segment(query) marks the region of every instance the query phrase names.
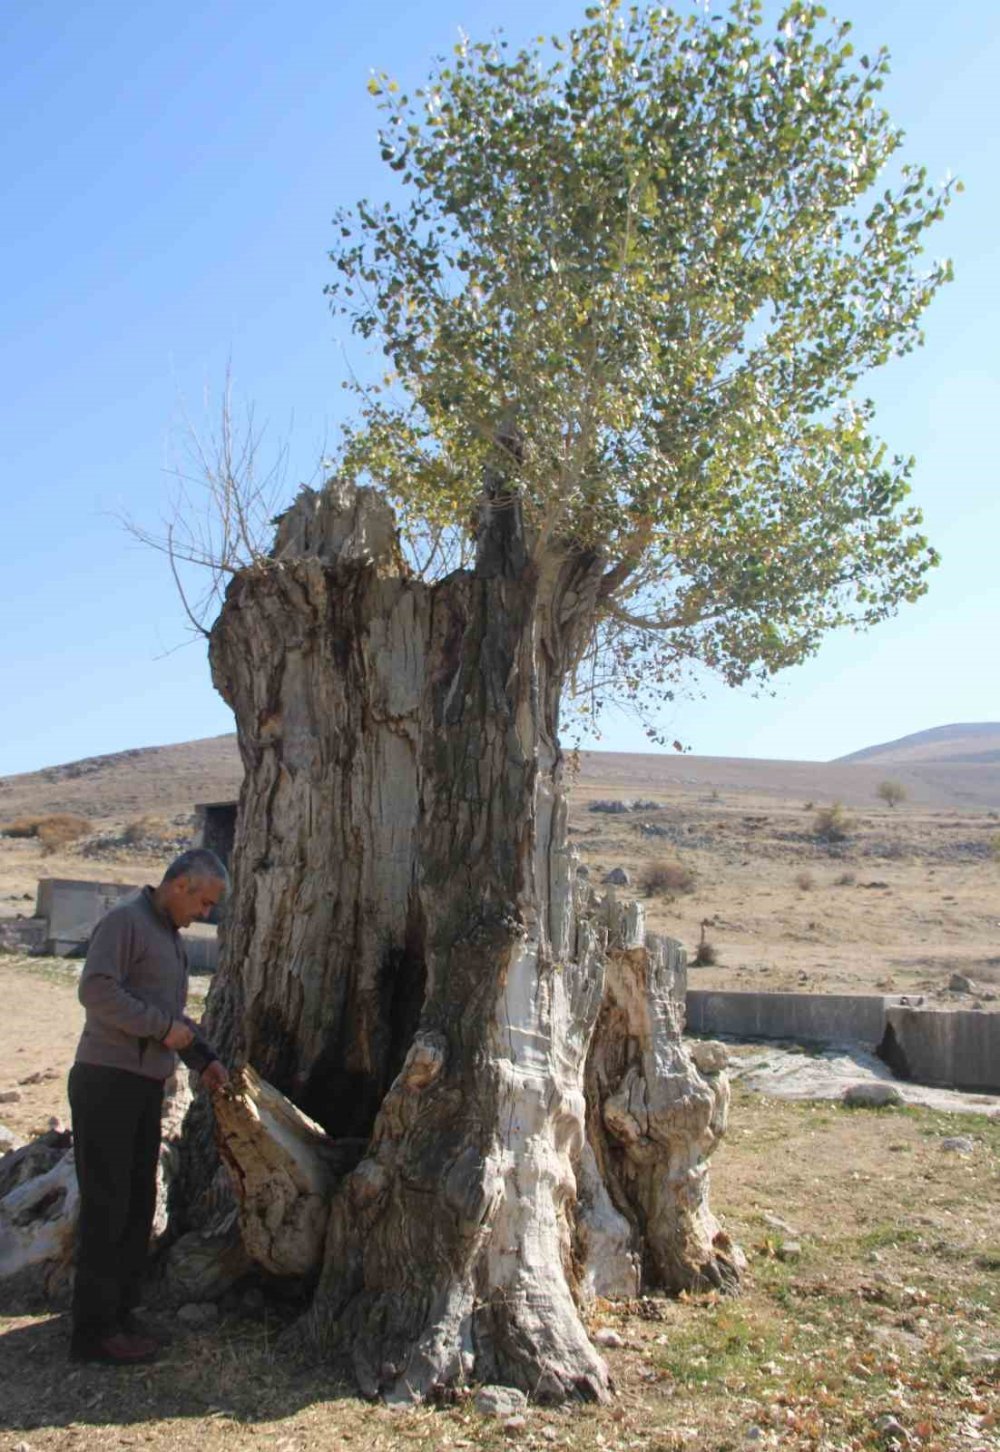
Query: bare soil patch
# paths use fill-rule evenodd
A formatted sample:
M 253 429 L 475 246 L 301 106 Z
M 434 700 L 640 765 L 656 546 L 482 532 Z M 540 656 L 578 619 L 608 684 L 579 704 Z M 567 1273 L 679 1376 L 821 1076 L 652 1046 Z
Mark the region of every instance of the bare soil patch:
M 730 1134 L 713 1162 L 713 1206 L 751 1257 L 744 1295 L 596 1305 L 590 1326 L 616 1330 L 623 1345 L 608 1351 L 618 1393 L 611 1407 L 528 1411 L 521 1426 L 484 1420 L 465 1403 L 439 1410 L 396 1411 L 364 1403 L 331 1380 L 327 1370 L 284 1351 L 280 1338 L 296 1311 L 273 1297 L 251 1314 L 229 1305 L 212 1332 L 189 1332 L 173 1321 L 174 1338 L 161 1364 L 126 1371 L 67 1364 L 68 1330 L 62 1315 L 0 1316 L 0 1448 L 97 1450 L 112 1445 L 160 1449 L 267 1447 L 288 1451 L 344 1445 L 398 1452 L 411 1448 L 485 1448 L 644 1449 L 648 1452 L 723 1452 L 753 1446 L 795 1449 L 995 1449 L 1000 1443 L 1000 1246 L 996 1208 L 1000 1194 L 1000 1122 L 917 1109 L 847 1110 L 837 1105 L 781 1102 L 750 1095 L 736 1085 Z M 76 1031 L 72 973 L 40 978 L 36 964 L 1 964 L 6 1059 L 12 1031 L 25 1037 L 25 1071 L 46 1067 Z M 59 1112 L 63 1082 L 42 1080 L 32 1116 Z M 33 995 L 54 1030 L 48 1038 L 26 1005 Z M 964 1150 L 947 1147 L 954 1136 L 968 1141 Z

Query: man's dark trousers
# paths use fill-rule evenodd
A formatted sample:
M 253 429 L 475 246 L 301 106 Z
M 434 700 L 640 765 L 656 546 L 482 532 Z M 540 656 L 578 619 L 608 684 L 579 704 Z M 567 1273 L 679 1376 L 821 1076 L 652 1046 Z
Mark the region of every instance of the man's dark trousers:
M 73 1345 L 81 1351 L 115 1330 L 121 1317 L 138 1304 L 155 1207 L 157 1162 L 160 1142 L 163 1082 L 121 1069 L 76 1063 L 68 1075 L 75 1157 L 80 1196 L 76 1268 L 73 1302 Z

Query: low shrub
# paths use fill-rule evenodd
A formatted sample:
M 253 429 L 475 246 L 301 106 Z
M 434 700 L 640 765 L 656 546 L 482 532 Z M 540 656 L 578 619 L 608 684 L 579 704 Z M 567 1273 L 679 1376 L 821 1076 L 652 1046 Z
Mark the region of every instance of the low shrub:
M 659 860 L 651 863 L 645 868 L 642 877 L 642 885 L 647 895 L 687 893 L 693 891 L 696 884 L 696 877 L 692 870 L 677 860 Z
M 800 871 L 795 878 L 795 883 L 799 890 L 804 892 L 812 890 L 815 886 L 815 880 L 811 873 L 807 871 Z
M 694 966 L 714 966 L 718 961 L 718 950 L 711 942 L 703 937 L 697 947 L 693 959 Z
M 46 853 L 52 853 L 88 834 L 91 827 L 90 821 L 83 816 L 68 814 L 54 814 L 39 820 L 35 834 Z
M 814 818 L 813 829 L 815 835 L 822 840 L 829 843 L 841 842 L 846 840 L 853 825 L 840 802 L 835 802 L 831 805 L 820 809 Z
M 40 819 L 22 817 L 0 828 L 0 835 L 10 838 L 20 839 L 36 838 Z
M 855 874 L 849 871 L 845 871 L 838 876 L 834 881 L 834 885 L 840 887 L 850 886 L 854 885 L 856 878 Z
M 19 818 L 0 829 L 0 835 L 18 839 L 37 839 L 47 851 L 53 851 L 87 834 L 92 829 L 88 818 L 68 813 L 58 813 L 39 817 L 25 817 Z
M 122 834 L 122 841 L 127 845 L 132 846 L 142 842 L 149 841 L 158 842 L 172 839 L 172 834 L 170 829 L 163 819 L 153 816 L 145 816 L 128 823 L 124 828 Z

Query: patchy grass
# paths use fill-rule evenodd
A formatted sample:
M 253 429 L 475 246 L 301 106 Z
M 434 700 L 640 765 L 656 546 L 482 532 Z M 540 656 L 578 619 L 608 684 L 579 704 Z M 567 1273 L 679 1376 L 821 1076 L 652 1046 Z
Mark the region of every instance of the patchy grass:
M 814 1452 L 890 1452 L 883 1419 L 893 1417 L 919 1452 L 993 1451 L 1000 1443 L 1000 1372 L 983 1354 L 1000 1350 L 1000 1253 L 995 1230 L 1000 1171 L 1000 1122 L 977 1115 L 949 1116 L 921 1109 L 849 1113 L 838 1106 L 767 1101 L 736 1085 L 730 1134 L 713 1161 L 712 1204 L 750 1256 L 741 1297 L 649 1298 L 625 1304 L 597 1302 L 589 1324 L 615 1326 L 626 1345 L 608 1355 L 618 1392 L 611 1406 L 529 1410 L 526 1425 L 511 1435 L 462 1404 L 443 1410 L 396 1411 L 363 1403 L 320 1367 L 288 1357 L 276 1344 L 290 1313 L 273 1305 L 254 1321 L 229 1312 L 214 1333 L 179 1334 L 161 1364 L 131 1371 L 68 1367 L 65 1362 L 67 1328 L 58 1316 L 0 1320 L 0 1383 L 4 1390 L 0 1447 L 104 1452 L 108 1445 L 215 1452 L 254 1446 L 284 1452 L 345 1446 L 384 1452 L 445 1448 L 551 1447 L 569 1452 L 740 1452 L 748 1446 Z M 943 1137 L 960 1133 L 973 1138 L 973 1154 L 957 1155 L 942 1149 Z

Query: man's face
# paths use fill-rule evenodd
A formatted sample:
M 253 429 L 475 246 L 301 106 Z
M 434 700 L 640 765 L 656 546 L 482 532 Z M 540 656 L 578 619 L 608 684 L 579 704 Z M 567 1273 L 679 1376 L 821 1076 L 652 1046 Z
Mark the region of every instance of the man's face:
M 182 875 L 169 883 L 164 905 L 177 929 L 188 927 L 192 921 L 205 919 L 222 898 L 224 891 L 224 883 L 218 879 L 210 877 L 191 877 Z

